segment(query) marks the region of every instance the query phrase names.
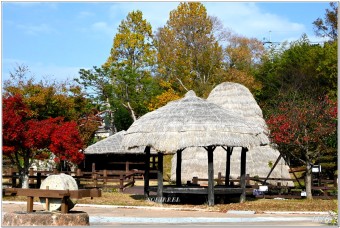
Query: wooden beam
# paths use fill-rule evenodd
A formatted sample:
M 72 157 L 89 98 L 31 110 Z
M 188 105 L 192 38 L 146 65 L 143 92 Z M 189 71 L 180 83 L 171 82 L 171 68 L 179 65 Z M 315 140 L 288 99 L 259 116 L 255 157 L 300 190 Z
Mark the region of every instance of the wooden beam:
M 213 152 L 216 147 L 212 146 L 207 146 L 209 147 L 203 147 L 207 150 L 208 154 L 208 204 L 209 206 L 213 206 L 214 204 L 214 176 L 213 159 Z
M 246 153 L 248 150 L 247 148 L 243 147 L 242 146 L 241 156 L 240 173 L 240 185 L 242 189 L 242 192 L 240 198 L 240 203 L 245 202 L 246 198 Z
M 79 199 L 85 197 L 101 197 L 101 190 L 99 189 L 89 189 L 69 190 L 60 190 L 40 189 L 30 189 L 14 188 L 12 188 L 5 189 L 6 194 L 7 193 L 12 193 L 18 196 L 36 197 L 51 198 L 62 198 L 66 196 L 70 197 L 71 198 L 75 198 Z
M 150 163 L 150 148 L 148 145 L 145 149 L 145 163 L 144 180 L 144 195 L 145 197 L 149 197 L 149 179 Z
M 157 176 L 158 182 L 157 197 L 160 197 L 161 200 L 163 196 L 163 153 L 159 152 L 158 153 L 158 171 Z M 162 202 L 162 200 L 159 201 Z
M 176 186 L 181 186 L 181 172 L 182 156 L 182 151 L 184 150 L 177 150 L 177 154 L 176 152 L 177 157 L 176 170 Z
M 282 156 L 281 152 L 280 154 L 273 166 L 267 176 L 263 183 L 264 186 L 266 183 L 266 182 L 274 169 L 280 160 Z

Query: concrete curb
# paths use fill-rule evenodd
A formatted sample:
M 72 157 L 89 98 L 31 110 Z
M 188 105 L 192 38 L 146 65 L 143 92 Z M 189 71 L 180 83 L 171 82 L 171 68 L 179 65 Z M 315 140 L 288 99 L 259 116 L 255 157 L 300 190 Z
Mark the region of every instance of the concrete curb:
M 141 206 L 133 206 L 111 205 L 106 205 L 84 204 L 76 204 L 76 207 L 86 207 L 107 208 L 119 208 L 134 209 L 138 209 L 159 210 L 165 210 L 186 211 L 207 211 L 218 212 L 211 210 L 207 209 L 193 208 L 181 208 L 163 207 Z M 312 211 L 264 211 L 260 213 L 255 213 L 255 211 L 241 211 L 230 210 L 226 213 L 239 214 L 249 214 L 249 212 L 251 212 L 251 214 L 278 214 L 276 215 L 283 214 L 297 214 L 314 215 L 312 214 L 319 215 L 328 215 L 329 213 L 330 212 Z M 2 201 L 2 204 L 9 204 L 26 205 L 26 202 L 16 201 Z M 40 203 L 38 202 L 34 202 L 34 205 L 40 205 Z

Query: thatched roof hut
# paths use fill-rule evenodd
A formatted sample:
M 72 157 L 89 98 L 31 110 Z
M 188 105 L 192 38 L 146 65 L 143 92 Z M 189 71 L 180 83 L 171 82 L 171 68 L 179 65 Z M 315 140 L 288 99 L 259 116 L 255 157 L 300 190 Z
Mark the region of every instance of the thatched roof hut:
M 122 147 L 122 141 L 126 132 L 124 130 L 117 133 L 99 141 L 87 147 L 84 152 L 85 156 L 85 160 L 83 163 L 83 167 L 85 170 L 98 169 L 123 170 L 129 171 L 131 169 L 141 169 L 144 167 L 143 164 L 138 164 L 144 160 L 145 155 L 144 151 L 145 147 L 138 147 L 129 149 Z M 155 161 L 155 157 L 158 153 L 153 150 L 150 152 L 153 156 L 153 161 Z
M 262 130 L 263 134 L 268 134 L 268 129 L 261 110 L 251 93 L 245 86 L 237 83 L 225 82 L 215 87 L 211 92 L 207 100 L 216 104 L 227 110 L 235 115 L 241 116 L 251 122 L 253 126 L 257 126 Z M 246 160 L 247 166 L 247 173 L 252 177 L 257 176 L 262 177 L 266 177 L 270 171 L 272 166 L 280 155 L 279 151 L 275 150 L 271 146 L 267 145 L 268 146 L 257 146 L 249 149 Z M 182 173 L 182 182 L 190 181 L 195 176 L 202 178 L 207 178 L 207 166 L 204 161 L 205 161 L 207 156 L 205 150 L 198 148 L 188 148 L 182 152 L 182 162 L 183 166 Z M 215 166 L 215 178 L 217 177 L 217 173 L 221 172 L 223 176 L 226 164 L 226 150 L 217 147 L 213 154 L 219 159 L 215 159 L 214 168 Z M 269 177 L 280 178 L 290 178 L 289 168 L 281 158 L 279 162 Z M 237 178 L 239 175 L 240 157 L 237 152 L 241 148 L 234 148 L 234 152 L 231 158 L 231 170 L 230 174 L 232 178 Z M 172 162 L 172 168 L 171 179 L 176 180 L 176 172 L 175 170 L 177 159 L 174 155 Z M 281 184 L 286 185 L 293 186 L 293 182 L 285 181 Z M 270 183 L 274 183 L 276 181 L 267 181 Z
M 142 146 L 148 146 L 165 154 L 174 153 L 179 150 L 189 147 L 222 146 L 222 145 L 234 147 L 251 147 L 268 144 L 269 142 L 268 138 L 259 127 L 255 126 L 244 118 L 239 116 L 232 115 L 226 110 L 217 105 L 196 96 L 193 91 L 189 91 L 184 98 L 170 102 L 166 105 L 156 110 L 146 114 L 132 124 L 126 133 L 122 143 L 124 146 L 130 148 Z
M 261 127 L 266 134 L 268 134 L 268 129 L 265 121 L 263 117 L 262 111 L 251 93 L 248 88 L 238 83 L 225 82 L 216 86 L 210 93 L 207 100 L 220 106 L 224 108 L 238 116 L 242 116 L 252 123 L 254 125 Z
M 229 148 L 236 147 L 241 147 L 240 188 L 236 189 L 229 188 L 229 181 L 227 181 L 223 189 L 218 189 L 220 194 L 228 194 L 239 193 L 241 202 L 245 201 L 245 191 L 246 153 L 249 148 L 269 144 L 268 138 L 260 127 L 254 125 L 241 116 L 232 115 L 226 110 L 219 106 L 204 99 L 197 97 L 193 91 L 189 91 L 184 98 L 170 102 L 166 105 L 152 112 L 146 114 L 132 124 L 125 134 L 122 143 L 123 147 L 133 148 L 134 147 L 145 146 L 147 156 L 149 153 L 149 149 L 152 148 L 158 151 L 158 179 L 157 196 L 162 197 L 164 192 L 163 185 L 163 154 L 170 154 L 177 153 L 176 174 L 176 187 L 171 189 L 167 193 L 184 193 L 188 194 L 192 193 L 197 194 L 208 193 L 208 204 L 213 206 L 215 190 L 214 183 L 213 152 L 217 146 L 225 146 Z M 208 189 L 196 188 L 181 188 L 181 158 L 182 150 L 191 147 L 202 147 L 207 151 L 208 171 Z M 146 165 L 144 183 L 144 191 L 146 196 L 150 190 L 148 176 L 149 159 L 145 160 Z
M 140 154 L 144 153 L 144 147 L 137 147 L 129 149 L 127 148 L 123 148 L 122 145 L 122 141 L 126 132 L 125 130 L 122 130 L 110 136 L 91 145 L 85 149 L 84 154 L 86 155 L 90 155 L 90 154 L 94 155 L 105 154 Z

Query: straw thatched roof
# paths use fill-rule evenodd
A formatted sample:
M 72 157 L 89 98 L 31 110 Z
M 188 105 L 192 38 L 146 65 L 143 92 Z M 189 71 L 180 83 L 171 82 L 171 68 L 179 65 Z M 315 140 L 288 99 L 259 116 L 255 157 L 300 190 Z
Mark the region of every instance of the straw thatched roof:
M 220 106 L 229 112 L 243 117 L 253 125 L 260 127 L 265 135 L 269 132 L 261 110 L 251 93 L 246 87 L 238 83 L 224 82 L 215 87 L 211 92 L 207 100 Z M 270 170 L 268 163 L 270 162 L 274 163 L 279 156 L 279 151 L 276 150 L 269 146 L 257 146 L 249 149 L 246 160 L 247 166 L 247 172 L 251 177 L 255 176 L 266 177 Z M 207 177 L 206 151 L 199 148 L 187 149 L 183 151 L 182 158 L 182 180 L 191 180 L 194 175 L 204 178 Z M 224 177 L 225 173 L 226 153 L 222 148 L 216 148 L 213 155 L 215 156 L 214 163 L 215 175 L 220 171 Z M 289 168 L 284 162 L 282 158 L 279 163 L 272 173 L 270 177 L 283 178 L 290 178 Z M 233 178 L 239 176 L 240 157 L 239 148 L 235 148 L 231 158 L 231 174 Z M 174 156 L 172 160 L 172 173 L 171 178 L 175 180 L 176 176 L 175 170 L 176 164 L 176 156 Z M 292 185 L 292 182 L 285 182 L 285 184 Z
M 166 105 L 156 110 L 146 114 L 132 124 L 126 133 L 122 143 L 124 147 L 150 146 L 156 150 L 165 153 L 175 153 L 177 150 L 189 147 L 217 146 L 222 145 L 231 146 L 250 147 L 268 144 L 269 140 L 259 127 L 254 126 L 242 117 L 236 116 L 231 114 L 226 110 L 217 105 L 196 96 L 193 91 L 189 91 L 184 98 L 170 102 Z
M 121 144 L 124 137 L 124 134 L 127 132 L 123 130 L 102 140 L 97 142 L 98 143 L 93 144 L 86 148 L 84 153 L 88 155 L 91 154 L 133 154 L 144 153 L 144 147 L 135 147 L 137 148 L 129 149 L 123 148 Z
M 266 134 L 268 134 L 268 129 L 265 121 L 263 118 L 262 110 L 261 109 L 254 98 L 249 89 L 242 85 L 237 83 L 225 82 L 218 85 L 212 90 L 207 99 L 207 100 L 220 106 L 239 116 L 243 116 L 244 117 L 255 125 L 261 127 Z

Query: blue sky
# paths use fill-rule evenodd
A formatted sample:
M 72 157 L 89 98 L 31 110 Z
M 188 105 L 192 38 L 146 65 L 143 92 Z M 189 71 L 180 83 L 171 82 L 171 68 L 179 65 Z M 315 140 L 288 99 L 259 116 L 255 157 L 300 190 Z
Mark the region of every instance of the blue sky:
M 23 2 L 19 3 L 13 2 L 2 2 L 2 81 L 8 79 L 9 72 L 18 64 L 23 64 L 28 66 L 37 79 L 48 77 L 59 80 L 71 79 L 78 76 L 79 69 L 84 68 L 88 69 L 103 64 L 109 55 L 115 33 L 121 21 L 126 18 L 127 14 L 133 10 L 141 10 L 144 16 L 151 24 L 154 31 L 159 27 L 164 26 L 169 17 L 169 12 L 177 7 L 180 2 L 99 2 L 95 3 L 87 2 Z M 224 26 L 241 35 L 261 39 L 271 37 L 271 41 L 281 42 L 286 40 L 290 41 L 299 39 L 303 33 L 306 33 L 311 41 L 321 41 L 322 39 L 314 35 L 312 22 L 319 17 L 323 18 L 326 10 L 329 6 L 329 2 L 203 2 L 209 15 L 218 17 L 222 21 Z

